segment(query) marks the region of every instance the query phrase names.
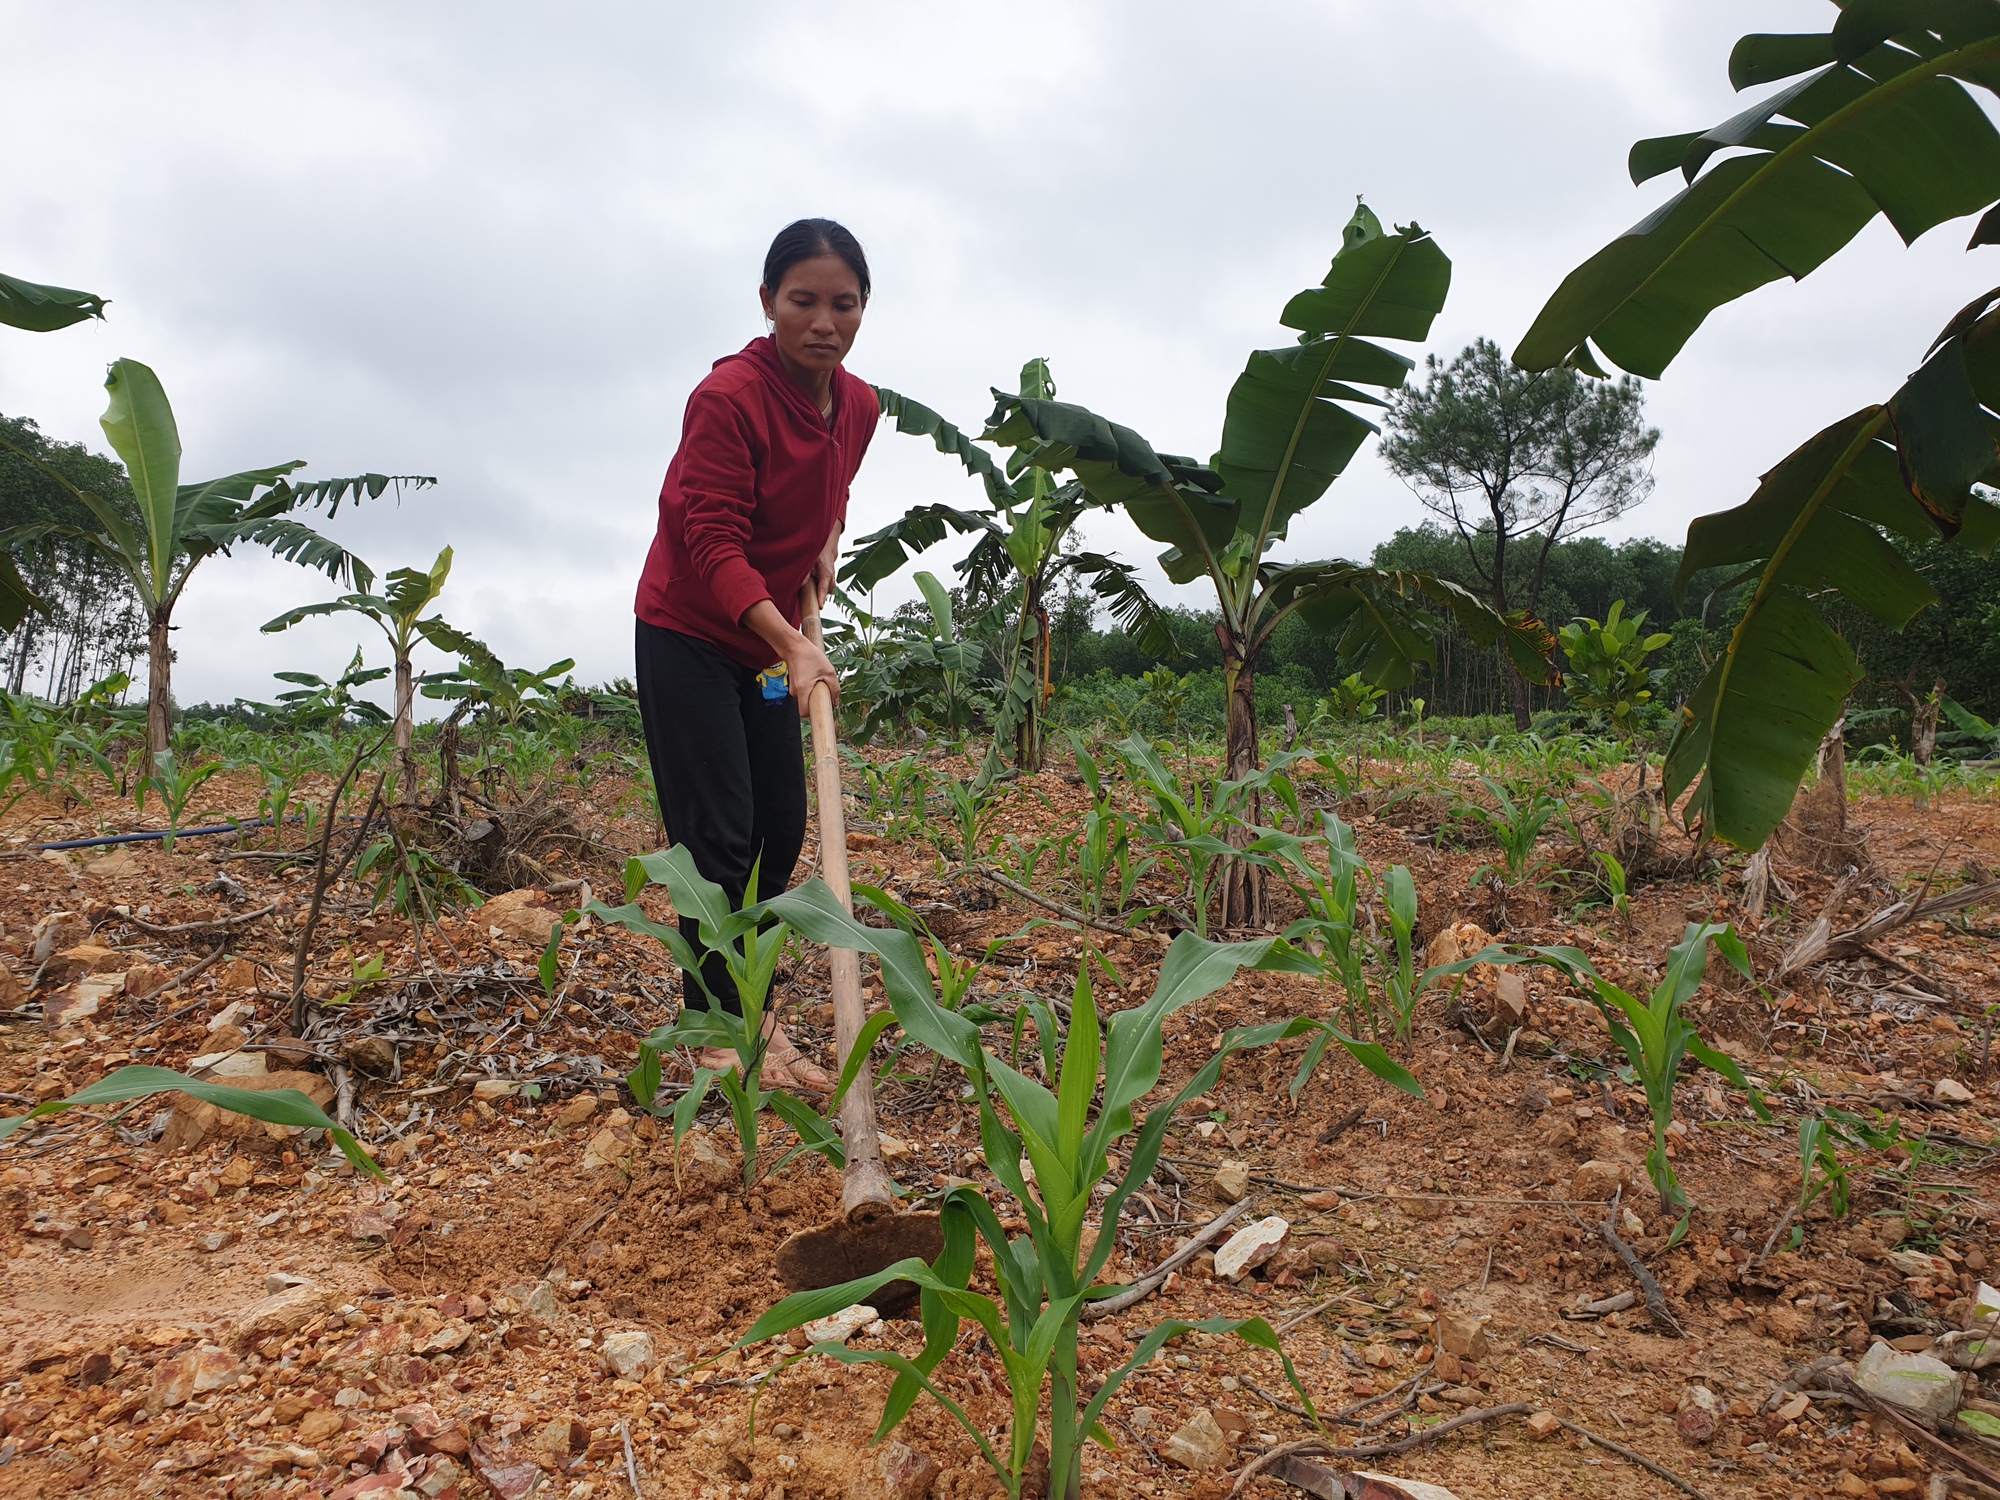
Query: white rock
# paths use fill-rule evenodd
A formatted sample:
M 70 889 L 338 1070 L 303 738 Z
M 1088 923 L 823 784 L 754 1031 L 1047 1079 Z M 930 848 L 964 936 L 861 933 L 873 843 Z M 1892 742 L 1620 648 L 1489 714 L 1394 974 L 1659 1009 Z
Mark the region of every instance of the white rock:
M 1855 1383 L 1878 1398 L 1921 1416 L 1937 1419 L 1948 1417 L 1960 1404 L 1962 1377 L 1943 1362 L 1927 1354 L 1899 1353 L 1878 1340 L 1856 1364 Z
M 1941 1257 L 1914 1250 L 1890 1250 L 1886 1257 L 1898 1273 L 1907 1278 L 1941 1278 L 1954 1276 L 1952 1266 Z
M 1232 1280 L 1269 1260 L 1289 1235 L 1290 1223 L 1280 1216 L 1269 1216 L 1234 1233 L 1214 1254 L 1214 1273 L 1219 1279 Z
M 1996 1331 L 1996 1318 L 2000 1318 L 2000 1290 L 1982 1280 L 1977 1284 L 1966 1319 L 1966 1329 L 1990 1332 Z
M 233 1001 L 206 1023 L 206 1029 L 212 1033 L 227 1025 L 236 1025 L 255 1020 L 255 1009 L 248 1001 Z
M 1374 1482 L 1375 1486 L 1369 1493 L 1386 1492 L 1406 1496 L 1410 1500 L 1460 1500 L 1454 1492 L 1443 1486 L 1407 1478 L 1368 1471 L 1353 1471 L 1349 1478 Z
M 280 1271 L 274 1271 L 267 1274 L 265 1282 L 267 1296 L 276 1296 L 293 1288 L 310 1286 L 310 1279 Z
M 879 1317 L 875 1308 L 865 1305 L 852 1306 L 823 1318 L 805 1324 L 803 1330 L 810 1342 L 845 1342 Z
M 491 1101 L 517 1094 L 521 1086 L 517 1081 L 495 1078 L 486 1078 L 475 1082 L 473 1089 L 473 1098 L 482 1101 Z
M 1191 1419 L 1169 1437 L 1159 1450 L 1164 1458 L 1194 1472 L 1206 1472 L 1223 1467 L 1230 1457 L 1229 1439 L 1210 1412 L 1204 1409 L 1197 1411 Z
M 1973 1093 L 1968 1087 L 1954 1079 L 1942 1078 L 1934 1086 L 1934 1097 L 1941 1101 L 1956 1103 L 1971 1103 L 1974 1099 Z
M 606 1334 L 597 1352 L 607 1371 L 616 1378 L 637 1379 L 651 1369 L 656 1361 L 655 1347 L 649 1334 L 642 1331 L 622 1330 Z

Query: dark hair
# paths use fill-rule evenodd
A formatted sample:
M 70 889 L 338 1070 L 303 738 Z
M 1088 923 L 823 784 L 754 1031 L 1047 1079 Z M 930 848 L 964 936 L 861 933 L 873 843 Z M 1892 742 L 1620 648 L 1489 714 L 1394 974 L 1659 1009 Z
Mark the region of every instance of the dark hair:
M 784 228 L 774 239 L 766 255 L 763 271 L 763 287 L 773 295 L 777 293 L 787 272 L 799 262 L 827 255 L 839 256 L 856 276 L 863 302 L 870 296 L 870 275 L 864 252 L 853 234 L 838 222 L 823 217 L 796 220 Z

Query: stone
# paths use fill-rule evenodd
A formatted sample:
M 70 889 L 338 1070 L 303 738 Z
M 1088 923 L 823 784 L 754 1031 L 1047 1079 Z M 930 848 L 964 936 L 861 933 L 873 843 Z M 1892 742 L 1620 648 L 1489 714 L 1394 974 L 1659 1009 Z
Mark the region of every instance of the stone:
M 490 1493 L 494 1500 L 522 1500 L 541 1484 L 544 1475 L 540 1466 L 530 1461 L 519 1460 L 503 1450 L 490 1449 L 483 1441 L 471 1444 L 468 1461 L 473 1473 Z
M 1926 1353 L 1899 1353 L 1879 1340 L 1856 1362 L 1854 1380 L 1865 1391 L 1904 1410 L 1934 1421 L 1947 1417 L 1959 1407 L 1963 1377 L 1944 1362 Z
M 522 1085 L 518 1081 L 498 1078 L 483 1078 L 474 1083 L 473 1098 L 478 1101 L 488 1102 L 517 1095 Z
M 61 982 L 87 975 L 107 974 L 125 969 L 127 962 L 125 954 L 95 943 L 83 942 L 53 955 L 44 977 L 45 982 L 51 979 Z
M 879 1316 L 873 1307 L 864 1304 L 853 1306 L 820 1319 L 805 1323 L 802 1330 L 810 1343 L 835 1342 L 843 1344 Z
M 146 1400 L 146 1408 L 151 1414 L 182 1405 L 193 1397 L 235 1383 L 241 1374 L 241 1365 L 236 1357 L 214 1346 L 204 1345 L 192 1352 L 163 1362 L 154 1371 L 152 1387 Z
M 229 1161 L 218 1176 L 217 1184 L 220 1189 L 232 1191 L 249 1186 L 256 1170 L 247 1156 L 237 1155 Z
M 190 1070 L 216 1080 L 225 1080 L 233 1086 L 240 1086 L 239 1080 L 269 1075 L 269 1064 L 267 1055 L 261 1051 L 233 1051 L 229 1053 L 191 1060 Z
M 395 1322 L 362 1326 L 352 1338 L 329 1353 L 321 1363 L 329 1373 L 345 1375 L 366 1376 L 401 1352 L 405 1337 L 405 1329 Z
M 1515 968 L 1498 969 L 1493 982 L 1496 1015 L 1506 1026 L 1519 1026 L 1525 1023 L 1528 1011 L 1528 998 L 1525 978 Z
M 485 900 L 472 920 L 490 933 L 497 928 L 502 936 L 541 947 L 546 946 L 551 928 L 562 919 L 568 907 L 557 898 L 535 888 L 507 892 Z
M 1448 1353 L 1477 1362 L 1488 1357 L 1492 1348 L 1484 1329 L 1491 1316 L 1460 1313 L 1446 1313 L 1439 1316 L 1435 1328 L 1438 1346 Z
M 1713 1392 L 1703 1385 L 1691 1384 L 1685 1390 L 1676 1407 L 1676 1431 L 1683 1442 L 1693 1446 L 1705 1445 L 1713 1439 L 1721 1416 L 1720 1405 Z
M 81 1226 L 71 1226 L 63 1231 L 59 1237 L 59 1241 L 65 1248 L 88 1251 L 94 1247 L 94 1240 L 90 1230 Z
M 630 1116 L 620 1108 L 607 1116 L 605 1124 L 591 1138 L 582 1156 L 580 1168 L 586 1172 L 612 1167 L 624 1170 L 630 1166 L 632 1157 L 643 1147 L 630 1126 Z
M 1350 1492 L 1381 1500 L 1460 1500 L 1454 1492 L 1441 1485 L 1370 1471 L 1353 1471 L 1347 1478 L 1358 1483 Z
M 296 1288 L 309 1287 L 311 1283 L 308 1278 L 281 1271 L 268 1272 L 265 1278 L 265 1288 L 268 1297 L 274 1297 Z
M 740 1181 L 741 1169 L 738 1159 L 718 1147 L 706 1129 L 694 1129 L 684 1138 L 676 1173 L 683 1200 L 709 1196 Z
M 212 1254 L 217 1253 L 234 1243 L 236 1237 L 233 1232 L 224 1230 L 206 1232 L 197 1239 L 197 1246 L 202 1252 Z
M 1493 938 L 1474 922 L 1462 921 L 1444 928 L 1433 938 L 1426 952 L 1426 967 L 1454 963 L 1477 954 L 1492 944 Z
M 650 1370 L 657 1360 L 652 1337 L 643 1331 L 621 1330 L 605 1335 L 598 1347 L 599 1357 L 608 1373 L 620 1379 L 638 1379 Z
M 1249 1187 L 1249 1169 L 1246 1163 L 1239 1161 L 1224 1161 L 1217 1168 L 1212 1179 L 1212 1186 L 1217 1196 L 1230 1203 L 1241 1201 L 1246 1195 Z
M 95 880 L 117 880 L 123 876 L 133 876 L 142 870 L 138 857 L 128 845 L 84 862 L 84 874 Z
M 1195 1473 L 1206 1473 L 1222 1468 L 1230 1458 L 1230 1447 L 1227 1436 L 1209 1411 L 1199 1409 L 1191 1419 L 1169 1437 L 1159 1450 L 1164 1458 Z
M 531 1443 L 546 1467 L 554 1468 L 565 1464 L 571 1454 L 583 1452 L 589 1445 L 589 1430 L 573 1416 L 565 1414 L 554 1418 L 541 1425 L 534 1433 Z
M 463 1346 L 471 1336 L 471 1330 L 463 1321 L 453 1320 L 446 1323 L 415 1346 L 414 1352 L 420 1356 L 431 1357 L 441 1354 L 454 1352 Z
M 1335 1269 L 1344 1263 L 1349 1252 L 1342 1241 L 1327 1238 L 1313 1240 L 1307 1251 L 1310 1265 L 1317 1269 L 1326 1270 Z
M 85 977 L 49 996 L 45 1002 L 44 1027 L 51 1031 L 70 1026 L 97 1015 L 105 1002 L 123 992 L 126 975 L 122 973 Z
M 1636 1163 L 1599 1159 L 1588 1160 L 1577 1169 L 1571 1180 L 1568 1194 L 1572 1201 L 1596 1203 L 1609 1202 L 1622 1187 L 1625 1199 L 1631 1199 L 1639 1189 L 1638 1174 L 1634 1170 Z
M 1544 1410 L 1534 1412 L 1527 1418 L 1525 1424 L 1531 1436 L 1537 1440 L 1545 1440 L 1556 1436 L 1563 1430 L 1560 1422 L 1553 1412 Z
M 357 1071 L 375 1078 L 390 1078 L 396 1073 L 397 1053 L 394 1043 L 379 1036 L 363 1036 L 351 1040 L 342 1047 L 341 1054 L 345 1061 Z
M 924 1500 L 939 1472 L 939 1464 L 928 1455 L 891 1438 L 871 1452 L 864 1467 L 855 1500 Z
M 298 1438 L 302 1444 L 316 1446 L 338 1435 L 344 1428 L 345 1420 L 339 1411 L 328 1407 L 308 1411 L 299 1421 Z
M 1219 1279 L 1233 1280 L 1270 1260 L 1290 1234 L 1290 1223 L 1280 1216 L 1269 1216 L 1235 1232 L 1214 1254 L 1214 1273 Z
M 79 914 L 65 911 L 48 913 L 36 924 L 32 932 L 33 944 L 28 960 L 38 966 L 50 960 L 54 955 L 84 942 L 92 932 L 91 923 Z
M 466 1472 L 449 1456 L 440 1456 L 431 1466 L 429 1471 L 416 1488 L 428 1500 L 436 1500 L 448 1490 L 453 1490 L 458 1487 Z
M 583 1094 L 573 1099 L 560 1110 L 552 1123 L 552 1129 L 559 1131 L 572 1129 L 585 1123 L 595 1113 L 599 1102 L 594 1095 Z
M 1942 1078 L 1935 1083 L 1933 1090 L 1933 1097 L 1944 1102 L 1966 1104 L 1974 1102 L 1974 1094 L 1967 1086 L 1952 1078 Z
M 289 1143 L 297 1133 L 296 1128 L 259 1121 L 180 1094 L 159 1144 L 162 1151 L 168 1153 L 189 1150 L 221 1139 L 262 1151 L 277 1151 Z M 318 1108 L 325 1109 L 334 1101 L 333 1085 L 323 1075 L 301 1071 L 281 1071 L 230 1079 L 230 1087 L 254 1091 L 289 1089 L 305 1094 Z
M 1951 1264 L 1942 1257 L 1915 1250 L 1890 1250 L 1886 1257 L 1897 1273 L 1907 1278 L 1950 1279 L 1956 1275 Z

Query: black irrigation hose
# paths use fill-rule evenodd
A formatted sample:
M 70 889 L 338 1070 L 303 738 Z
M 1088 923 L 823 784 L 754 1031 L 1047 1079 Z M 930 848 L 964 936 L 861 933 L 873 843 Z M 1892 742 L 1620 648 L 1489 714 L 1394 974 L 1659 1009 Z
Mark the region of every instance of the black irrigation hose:
M 14 852 L 58 851 L 162 840 L 170 836 L 168 830 L 147 832 L 125 833 L 65 841 L 34 844 L 19 847 Z M 259 819 L 172 831 L 170 835 L 176 839 L 230 833 L 272 826 L 271 820 Z M 304 822 L 303 815 L 291 815 L 284 820 L 288 823 Z M 354 821 L 351 817 L 342 821 Z

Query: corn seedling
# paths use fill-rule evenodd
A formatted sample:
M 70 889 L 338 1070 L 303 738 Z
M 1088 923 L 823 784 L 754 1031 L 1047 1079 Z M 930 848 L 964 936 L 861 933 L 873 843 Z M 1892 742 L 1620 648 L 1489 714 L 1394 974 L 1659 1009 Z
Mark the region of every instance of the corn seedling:
M 819 1150 L 838 1167 L 845 1161 L 837 1138 L 811 1107 L 781 1090 L 765 1090 L 760 1074 L 768 1040 L 764 1024 L 771 981 L 791 930 L 783 921 L 767 922 L 767 908 L 754 900 L 755 870 L 745 906 L 733 910 L 723 889 L 701 876 L 684 845 L 626 862 L 626 904 L 614 909 L 594 900 L 584 910 L 590 915 L 661 943 L 707 999 L 706 1003 L 685 1003 L 673 1024 L 657 1029 L 642 1042 L 640 1064 L 627 1079 L 637 1102 L 654 1114 L 660 1083 L 660 1054 L 680 1047 L 729 1050 L 736 1062 L 724 1069 L 695 1068 L 692 1084 L 671 1110 L 676 1153 L 712 1086 L 726 1098 L 741 1150 L 746 1191 L 760 1179 L 757 1116 L 767 1106 L 796 1131 L 802 1143 L 772 1167 L 773 1172 L 804 1150 Z M 696 917 L 702 949 L 722 957 L 741 1012 L 723 1009 L 723 997 L 708 992 L 701 957 L 676 926 L 654 922 L 635 902 L 639 893 L 649 882 L 666 886 L 676 912 Z
M 1850 1211 L 1852 1199 L 1851 1171 L 1839 1155 L 1838 1146 L 1844 1138 L 1837 1124 L 1817 1116 L 1808 1116 L 1800 1121 L 1799 1134 L 1801 1181 L 1796 1213 L 1802 1219 L 1812 1204 L 1822 1196 L 1826 1198 L 1829 1215 L 1837 1219 L 1845 1218 Z M 1794 1235 L 1793 1248 L 1802 1242 L 1802 1226 Z
M 1482 782 L 1497 803 L 1497 812 L 1471 803 L 1465 808 L 1473 817 L 1484 823 L 1501 849 L 1509 885 L 1519 885 L 1534 869 L 1537 844 L 1548 823 L 1563 813 L 1562 803 L 1539 791 L 1530 799 L 1524 795 L 1518 803 L 1496 780 L 1482 777 Z
M 1239 944 L 1215 943 L 1184 933 L 1168 948 L 1152 998 L 1101 1023 L 1085 963 L 1073 992 L 1069 1028 L 1046 1088 L 986 1047 L 974 1022 L 937 1004 L 919 946 L 907 931 L 862 926 L 816 881 L 767 905 L 812 941 L 877 953 L 893 1014 L 873 1017 L 852 1050 L 857 1059 L 888 1024 L 962 1067 L 975 1088 L 986 1160 L 1028 1227 L 1026 1236 L 1010 1237 L 992 1206 L 974 1188 L 954 1188 L 942 1200 L 945 1249 L 933 1266 L 913 1259 L 843 1285 L 789 1297 L 761 1317 L 738 1343 L 745 1348 L 867 1299 L 890 1280 L 907 1279 L 921 1287 L 925 1346 L 917 1357 L 823 1341 L 806 1352 L 847 1365 L 877 1364 L 896 1374 L 876 1435 L 887 1436 L 926 1392 L 968 1430 L 1010 1498 L 1023 1493 L 1038 1435 L 1046 1432 L 1051 1497 L 1071 1500 L 1080 1493 L 1081 1446 L 1088 1438 L 1110 1445 L 1100 1414 L 1127 1377 L 1173 1338 L 1191 1329 L 1230 1334 L 1278 1354 L 1308 1411 L 1312 1408 L 1273 1332 L 1261 1319 L 1163 1323 L 1142 1338 L 1132 1356 L 1087 1393 L 1077 1367 L 1077 1332 L 1085 1301 L 1112 1290 L 1094 1285 L 1115 1245 L 1122 1206 L 1154 1171 L 1169 1123 L 1184 1101 L 1213 1087 L 1228 1056 L 1307 1032 L 1313 1023 L 1296 1021 L 1231 1032 L 1204 1068 L 1139 1122 L 1133 1108 L 1160 1081 L 1163 1024 L 1169 1015 L 1217 990 L 1242 968 L 1311 973 L 1320 965 L 1278 938 Z M 1010 1429 L 998 1450 L 976 1422 L 930 1380 L 967 1320 L 974 1322 L 999 1356 L 1013 1405 Z M 990 1250 L 998 1300 L 968 1291 L 978 1240 Z M 1414 1082 L 1377 1048 L 1350 1048 L 1377 1075 L 1414 1090 Z M 1102 1189 L 1101 1229 L 1086 1253 L 1087 1218 Z M 1109 1151 L 1129 1137 L 1121 1171 Z
M 1521 955 L 1523 961 L 1542 962 L 1560 970 L 1593 998 L 1644 1090 L 1652 1117 L 1653 1141 L 1647 1157 L 1648 1171 L 1666 1213 L 1683 1211 L 1689 1204 L 1667 1155 L 1667 1131 L 1673 1120 L 1673 1091 L 1683 1059 L 1688 1055 L 1748 1093 L 1748 1083 L 1735 1061 L 1703 1043 L 1683 1009 L 1703 981 L 1710 943 L 1744 977 L 1753 978 L 1749 955 L 1732 925 L 1689 923 L 1681 942 L 1670 948 L 1666 974 L 1648 999 L 1639 999 L 1600 976 L 1579 949 L 1556 947 L 1534 948 Z M 1761 1116 L 1769 1117 L 1757 1095 L 1751 1091 L 1752 1104 Z
M 168 1069 L 130 1064 L 63 1099 L 45 1102 L 26 1114 L 0 1119 L 0 1144 L 28 1122 L 62 1113 L 72 1108 L 123 1104 L 161 1092 L 183 1093 L 224 1110 L 264 1122 L 302 1129 L 323 1129 L 355 1169 L 380 1179 L 385 1175 L 349 1133 L 321 1111 L 305 1094 L 289 1089 L 250 1091 L 194 1079 Z
M 187 808 L 197 790 L 223 767 L 220 762 L 212 761 L 198 767 L 182 768 L 171 751 L 162 751 L 153 755 L 153 770 L 136 786 L 135 797 L 139 810 L 143 812 L 146 794 L 149 789 L 158 795 L 169 825 L 162 841 L 163 852 L 172 853 L 176 834 L 183 825 Z

